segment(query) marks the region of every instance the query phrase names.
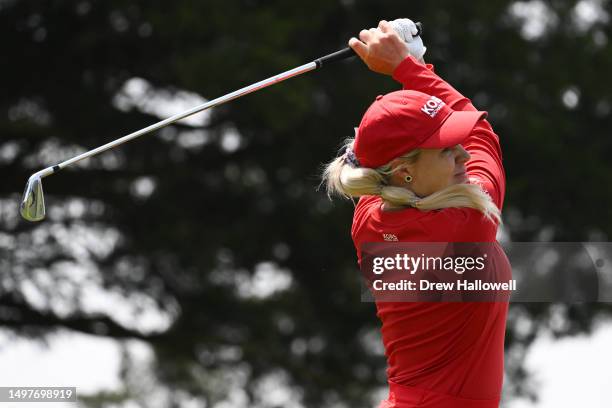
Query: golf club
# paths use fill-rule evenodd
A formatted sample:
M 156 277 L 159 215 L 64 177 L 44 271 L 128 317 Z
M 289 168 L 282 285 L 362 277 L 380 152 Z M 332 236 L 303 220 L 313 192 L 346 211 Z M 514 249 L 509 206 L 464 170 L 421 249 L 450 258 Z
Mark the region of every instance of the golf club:
M 44 169 L 32 174 L 28 180 L 20 207 L 20 212 L 23 218 L 29 221 L 39 221 L 45 218 L 45 207 L 42 183 L 42 178 L 46 177 L 81 160 L 91 157 L 120 145 L 145 134 L 152 132 L 192 115 L 232 100 L 293 77 L 319 68 L 326 64 L 344 59 L 356 55 L 350 47 L 344 49 L 317 59 L 311 62 L 240 89 L 175 115 L 108 143 L 55 165 Z M 391 22 L 393 28 L 405 42 L 410 42 L 412 38 L 420 36 L 422 32 L 422 23 L 416 23 L 418 31 L 414 36 L 411 31 L 412 26 L 404 19 L 399 19 Z

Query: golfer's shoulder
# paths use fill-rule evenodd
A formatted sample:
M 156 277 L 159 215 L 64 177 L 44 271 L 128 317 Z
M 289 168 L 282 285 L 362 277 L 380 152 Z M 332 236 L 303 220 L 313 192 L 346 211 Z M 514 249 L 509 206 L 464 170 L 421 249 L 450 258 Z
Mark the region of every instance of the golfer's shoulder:
M 365 223 L 367 222 L 378 209 L 381 203 L 381 198 L 377 196 L 363 196 L 359 198 L 359 199 L 354 211 L 353 220 L 353 232 Z
M 354 213 L 355 217 L 361 216 L 378 209 L 381 203 L 381 198 L 378 196 L 369 195 L 365 196 L 361 196 L 358 201 Z

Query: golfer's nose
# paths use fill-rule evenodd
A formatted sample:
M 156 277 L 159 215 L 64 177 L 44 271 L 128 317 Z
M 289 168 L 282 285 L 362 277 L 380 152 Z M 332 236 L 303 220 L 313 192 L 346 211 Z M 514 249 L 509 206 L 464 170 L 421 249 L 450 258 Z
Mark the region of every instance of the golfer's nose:
M 457 152 L 456 161 L 463 163 L 467 162 L 471 157 L 468 151 L 464 149 L 462 145 L 457 145 Z

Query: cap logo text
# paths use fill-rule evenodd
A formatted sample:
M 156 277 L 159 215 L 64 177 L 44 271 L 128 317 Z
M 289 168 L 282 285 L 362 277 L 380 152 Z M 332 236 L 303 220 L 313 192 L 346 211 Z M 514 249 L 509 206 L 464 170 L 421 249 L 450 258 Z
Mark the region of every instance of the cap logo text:
M 431 96 L 429 100 L 425 103 L 421 109 L 422 113 L 423 112 L 432 118 L 434 118 L 439 111 L 445 104 L 442 100 L 434 96 Z

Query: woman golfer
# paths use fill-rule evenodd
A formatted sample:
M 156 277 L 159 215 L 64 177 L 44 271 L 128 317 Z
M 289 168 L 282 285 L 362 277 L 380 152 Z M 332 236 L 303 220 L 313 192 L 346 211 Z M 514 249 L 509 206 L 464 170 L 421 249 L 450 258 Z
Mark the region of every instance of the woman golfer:
M 504 198 L 505 180 L 499 140 L 486 118 L 486 113 L 477 110 L 468 99 L 435 74 L 431 65 L 425 65 L 422 59 L 424 48 L 419 53 L 407 47 L 387 22 L 381 21 L 377 29 L 362 30 L 358 39 L 352 38 L 349 44 L 372 71 L 389 75 L 402 84 L 404 89 L 377 97 L 364 115 L 354 138 L 347 141 L 344 154 L 327 165 L 323 176 L 329 192 L 348 197 L 360 197 L 353 217 L 352 234 L 360 263 L 363 243 L 388 241 L 411 242 L 488 242 L 499 253 L 497 267 L 510 271 L 507 259 L 495 239 Z M 508 302 L 376 302 L 377 314 L 382 324 L 382 335 L 388 367 L 389 396 L 379 407 L 491 408 L 499 406 L 503 375 L 504 337 Z

